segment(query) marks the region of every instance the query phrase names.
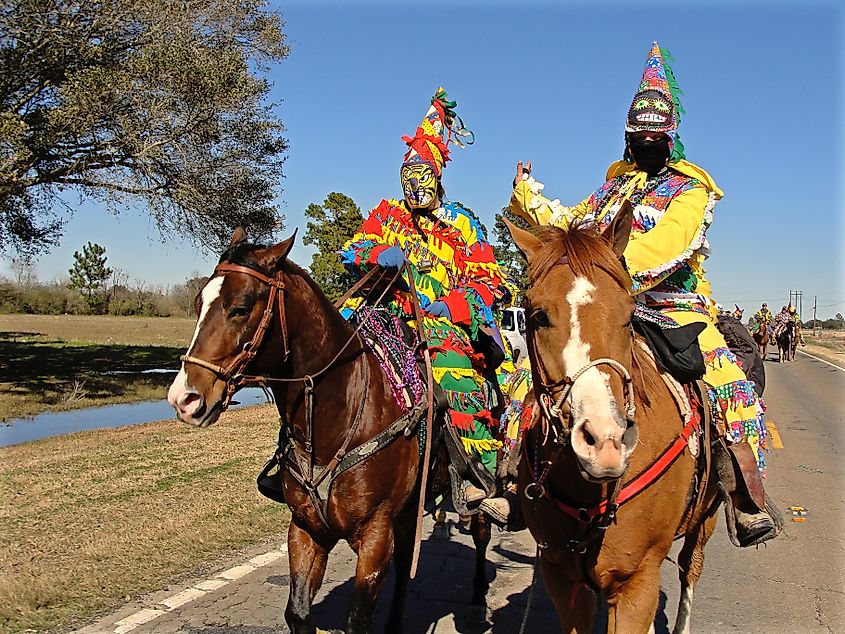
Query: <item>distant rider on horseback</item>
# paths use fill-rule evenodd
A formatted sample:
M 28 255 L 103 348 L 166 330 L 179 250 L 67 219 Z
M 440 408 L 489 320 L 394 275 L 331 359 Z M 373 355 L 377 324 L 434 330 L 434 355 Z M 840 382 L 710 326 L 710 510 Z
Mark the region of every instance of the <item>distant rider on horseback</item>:
M 750 444 L 724 453 L 745 454 L 744 481 L 762 484 L 753 463 L 764 469 L 763 449 L 767 435 L 761 402 L 714 323 L 717 311 L 702 265 L 710 250 L 705 234 L 712 221 L 714 206 L 723 194 L 707 171 L 685 160 L 684 149 L 676 131 L 681 112 L 676 81 L 664 60 L 664 53 L 655 42 L 651 48 L 641 82 L 629 109 L 625 131 L 624 159 L 609 166 L 605 183 L 587 199 L 572 208 L 542 196 L 543 185 L 530 175 L 530 164 L 518 163 L 510 209 L 533 224 L 550 224 L 565 228 L 572 223 L 593 223 L 600 231 L 610 224 L 626 199 L 634 207 L 634 220 L 624 259 L 632 280 L 631 294 L 638 300 L 637 314 L 659 323 L 667 319 L 668 328 L 700 323 L 698 341 L 705 360 L 704 382 L 708 385 L 714 417 L 720 430 L 735 445 Z M 741 546 L 756 544 L 777 535 L 778 528 L 767 510 L 728 484 L 735 521 L 731 536 Z
M 340 254 L 345 267 L 359 277 L 376 265 L 396 271 L 408 262 L 423 315 L 423 329 L 431 356 L 434 379 L 445 395 L 451 429 L 445 434 L 456 441 L 449 445 L 451 462 L 464 481 L 456 493 L 464 499 L 455 501 L 457 507 L 476 508 L 484 499 L 506 511 L 507 502 L 493 497 L 497 452 L 503 446 L 491 433 L 499 425 L 493 413 L 502 400 L 493 374 L 503 357 L 501 339 L 490 308 L 504 295 L 503 276 L 477 217 L 456 201 L 445 201 L 441 177 L 445 162 L 450 160 L 448 145 L 471 136 L 454 112 L 455 104 L 440 87 L 432 99 L 430 109 L 412 137 L 402 137 L 408 146 L 400 172 L 404 198 L 381 200 Z M 390 311 L 404 321 L 414 320 L 408 279 L 392 288 L 386 304 Z M 354 298 L 348 302 L 344 312 L 349 315 L 362 300 Z M 459 446 L 460 457 L 455 455 L 455 445 Z

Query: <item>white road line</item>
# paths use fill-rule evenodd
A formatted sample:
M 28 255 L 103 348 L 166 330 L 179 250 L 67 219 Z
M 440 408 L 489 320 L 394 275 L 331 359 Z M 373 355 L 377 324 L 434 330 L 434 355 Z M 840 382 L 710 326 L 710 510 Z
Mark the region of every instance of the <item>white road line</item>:
M 171 611 L 196 599 L 206 595 L 207 591 L 195 588 L 189 588 L 183 591 L 165 599 L 159 602 L 160 605 L 164 605 L 169 611 Z
M 157 602 L 162 608 L 144 608 L 118 621 L 114 625 L 113 634 L 125 634 L 165 614 L 204 596 L 209 592 L 216 590 L 260 568 L 276 561 L 286 555 L 288 550 L 287 543 L 283 543 L 278 549 L 253 557 L 248 563 L 236 566 L 216 574 L 214 578 L 210 578 L 197 583 L 191 587 Z
M 800 353 L 831 366 L 841 371 L 845 371 L 845 368 L 842 367 L 811 354 L 800 350 L 796 351 Z
M 236 566 L 225 571 L 218 573 L 217 577 L 232 581 L 241 578 L 254 571 L 256 567 L 249 564 L 245 564 Z
M 149 608 L 145 608 L 117 622 L 115 625 L 114 634 L 123 634 L 157 618 L 166 612 L 162 610 Z

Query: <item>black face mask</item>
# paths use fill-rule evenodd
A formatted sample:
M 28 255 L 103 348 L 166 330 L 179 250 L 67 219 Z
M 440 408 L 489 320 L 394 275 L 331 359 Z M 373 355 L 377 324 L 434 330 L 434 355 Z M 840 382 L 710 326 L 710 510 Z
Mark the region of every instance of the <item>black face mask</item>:
M 650 176 L 657 174 L 666 164 L 670 156 L 669 143 L 668 137 L 664 137 L 655 141 L 645 141 L 629 137 L 628 140 L 628 148 L 631 156 L 638 167 L 644 171 Z

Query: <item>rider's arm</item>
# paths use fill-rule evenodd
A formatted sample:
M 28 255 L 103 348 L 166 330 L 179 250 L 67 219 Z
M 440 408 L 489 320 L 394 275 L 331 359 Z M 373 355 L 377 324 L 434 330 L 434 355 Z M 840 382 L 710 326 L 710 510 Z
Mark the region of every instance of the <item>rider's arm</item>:
M 534 225 L 553 225 L 564 229 L 568 227 L 571 221 L 582 217 L 589 212 L 589 198 L 572 207 L 563 206 L 558 199 L 551 200 L 542 195 L 543 184 L 529 176 L 519 181 L 514 188 L 509 207 L 512 212 Z
M 384 225 L 388 218 L 389 210 L 391 206 L 388 201 L 382 200 L 378 206 L 370 211 L 370 214 L 356 234 L 346 242 L 339 253 L 342 263 L 348 271 L 357 277 L 367 272 L 377 264 L 378 253 L 393 245 L 388 240 L 384 230 Z
M 633 233 L 624 252 L 625 261 L 634 283 L 634 292 L 638 293 L 653 287 L 686 263 L 698 249 L 704 245 L 706 231 L 712 220 L 712 210 L 716 200 L 715 194 L 709 192 L 701 185 L 685 191 L 671 202 L 666 212 L 652 229 L 645 233 Z

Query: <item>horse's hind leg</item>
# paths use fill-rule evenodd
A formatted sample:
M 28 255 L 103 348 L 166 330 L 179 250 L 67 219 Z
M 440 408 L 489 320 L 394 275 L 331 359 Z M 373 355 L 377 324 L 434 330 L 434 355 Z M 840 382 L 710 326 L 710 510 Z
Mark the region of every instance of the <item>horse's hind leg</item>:
M 355 541 L 351 544 L 357 555 L 357 560 L 354 591 L 347 621 L 346 634 L 365 634 L 370 632 L 372 618 L 378 593 L 384 580 L 394 549 L 394 536 L 393 517 L 390 513 L 377 511 L 367 523 L 357 532 Z
M 715 511 L 685 537 L 678 559 L 680 584 L 680 596 L 677 615 L 673 634 L 686 634 L 690 633 L 691 615 L 691 607 L 694 589 L 703 569 L 704 559 L 704 547 L 711 536 L 717 522 Z
M 471 526 L 471 531 L 476 553 L 476 561 L 473 585 L 473 594 L 472 601 L 474 605 L 486 606 L 486 599 L 489 588 L 489 581 L 487 577 L 486 568 L 487 559 L 486 554 L 487 548 L 491 539 L 491 525 L 489 517 L 482 513 L 472 515 Z
M 317 631 L 313 621 L 311 611 L 313 600 L 323 580 L 330 548 L 325 548 L 316 542 L 308 533 L 291 522 L 288 535 L 288 545 L 290 576 L 290 592 L 285 614 L 285 619 L 292 634 L 313 634 Z
M 394 593 L 386 625 L 385 632 L 390 633 L 399 633 L 403 631 L 403 619 L 411 566 L 415 533 L 415 521 L 413 517 L 403 521 L 397 521 L 394 525 L 394 553 L 393 557 L 395 577 L 394 582 Z

